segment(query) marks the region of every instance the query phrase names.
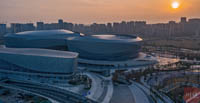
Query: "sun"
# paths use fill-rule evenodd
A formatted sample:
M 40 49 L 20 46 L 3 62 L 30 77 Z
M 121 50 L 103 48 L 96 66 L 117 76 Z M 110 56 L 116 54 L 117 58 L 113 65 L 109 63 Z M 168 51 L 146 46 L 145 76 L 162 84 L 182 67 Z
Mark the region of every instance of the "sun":
M 180 4 L 179 2 L 175 1 L 173 2 L 172 2 L 171 6 L 173 6 L 171 7 L 175 9 L 179 8 Z

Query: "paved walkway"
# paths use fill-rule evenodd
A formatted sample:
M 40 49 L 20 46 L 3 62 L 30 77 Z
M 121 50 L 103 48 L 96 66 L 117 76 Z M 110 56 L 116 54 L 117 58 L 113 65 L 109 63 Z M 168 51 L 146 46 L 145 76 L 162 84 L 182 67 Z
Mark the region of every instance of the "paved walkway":
M 110 103 L 135 103 L 135 100 L 131 91 L 128 86 L 114 86 L 114 90 L 113 95 L 111 99 Z

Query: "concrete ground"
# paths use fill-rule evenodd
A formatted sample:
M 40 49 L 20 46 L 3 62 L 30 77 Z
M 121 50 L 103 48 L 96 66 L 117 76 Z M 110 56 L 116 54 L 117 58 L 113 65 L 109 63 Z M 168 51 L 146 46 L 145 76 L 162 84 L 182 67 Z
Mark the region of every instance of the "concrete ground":
M 113 95 L 111 99 L 110 103 L 135 103 L 135 100 L 131 92 L 131 91 L 128 86 L 114 86 L 114 90 Z

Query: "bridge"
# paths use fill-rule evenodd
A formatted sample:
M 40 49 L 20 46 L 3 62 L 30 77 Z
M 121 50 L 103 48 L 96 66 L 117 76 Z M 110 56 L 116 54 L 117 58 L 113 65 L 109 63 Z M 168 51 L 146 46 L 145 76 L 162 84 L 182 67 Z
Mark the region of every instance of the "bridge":
M 44 97 L 45 98 L 49 99 L 58 103 L 97 103 L 97 102 L 81 95 L 75 93 L 62 89 L 52 86 L 38 83 L 34 83 L 22 81 L 12 80 L 3 80 L 5 81 L 1 81 L 0 86 L 7 88 L 14 89 L 26 92 L 40 96 Z

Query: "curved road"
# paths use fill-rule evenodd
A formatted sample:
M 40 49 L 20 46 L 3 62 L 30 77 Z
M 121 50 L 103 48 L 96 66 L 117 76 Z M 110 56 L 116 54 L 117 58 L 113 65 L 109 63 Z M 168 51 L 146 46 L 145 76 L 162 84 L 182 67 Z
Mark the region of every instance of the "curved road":
M 114 90 L 113 95 L 111 99 L 110 103 L 136 103 L 133 95 L 129 87 L 125 85 L 123 86 L 114 86 Z
M 0 84 L 2 86 L 9 88 L 15 89 L 22 90 L 26 92 L 26 91 L 31 93 L 40 95 L 51 99 L 56 101 L 60 103 L 75 103 L 79 102 L 84 103 L 96 103 L 98 102 L 89 99 L 80 95 L 67 91 L 62 89 L 50 86 L 41 84 L 37 84 L 28 82 L 24 82 L 12 81 L 8 80 L 10 81 L 5 81 L 1 83 Z
M 86 75 L 90 78 L 92 79 L 92 84 L 91 91 L 90 89 L 91 94 L 87 96 L 87 97 L 92 99 L 101 103 L 109 103 L 110 100 L 112 96 L 113 92 L 113 85 L 111 80 L 110 79 L 106 79 L 101 76 L 101 75 L 93 73 L 83 73 Z

